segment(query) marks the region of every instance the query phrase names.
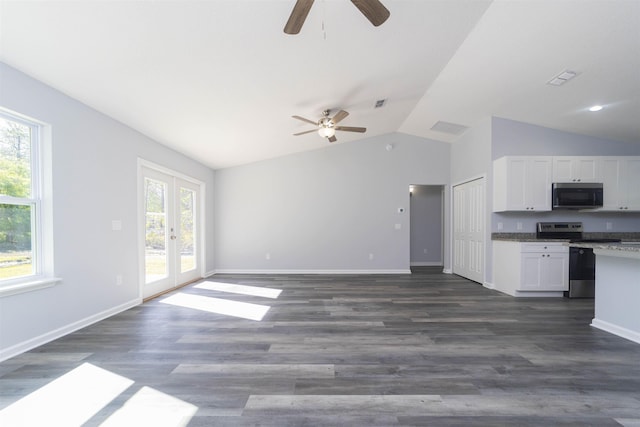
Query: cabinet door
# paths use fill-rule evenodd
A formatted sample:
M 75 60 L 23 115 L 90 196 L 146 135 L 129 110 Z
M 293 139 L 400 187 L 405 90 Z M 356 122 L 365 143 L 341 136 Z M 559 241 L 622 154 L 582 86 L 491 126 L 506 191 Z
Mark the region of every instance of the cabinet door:
M 624 173 L 623 178 L 625 198 L 625 202 L 622 206 L 626 209 L 636 211 L 640 210 L 640 158 L 636 157 L 624 160 Z
M 621 182 L 622 174 L 622 169 L 623 163 L 621 158 L 603 158 L 601 161 L 601 167 L 603 187 L 603 206 L 602 210 L 619 210 L 623 205 L 626 198 L 624 189 Z
M 551 210 L 551 189 L 552 163 L 549 158 L 533 158 L 529 161 L 526 175 L 525 194 L 525 200 L 526 210 L 545 211 Z
M 601 182 L 601 179 L 599 171 L 599 159 L 590 157 L 591 158 L 578 158 L 573 161 L 573 166 L 575 178 L 578 182 Z
M 568 290 L 568 259 L 567 255 L 563 254 L 546 253 L 541 260 L 540 269 L 540 290 L 559 291 L 563 291 Z
M 600 182 L 599 165 L 599 159 L 596 157 L 554 157 L 553 164 L 553 182 Z
M 506 192 L 507 210 L 523 210 L 527 207 L 525 190 L 527 182 L 527 160 L 523 158 L 519 158 L 517 159 L 509 159 L 507 167 Z
M 551 211 L 551 193 L 552 157 L 504 157 L 494 161 L 494 181 L 493 185 L 494 191 L 493 212 L 510 211 Z
M 520 290 L 540 290 L 541 276 L 541 264 L 543 257 L 543 253 L 523 253 L 521 257 L 521 277 Z
M 553 162 L 553 182 L 564 183 L 569 182 L 573 182 L 575 179 L 573 171 L 573 158 L 569 157 L 554 157 Z

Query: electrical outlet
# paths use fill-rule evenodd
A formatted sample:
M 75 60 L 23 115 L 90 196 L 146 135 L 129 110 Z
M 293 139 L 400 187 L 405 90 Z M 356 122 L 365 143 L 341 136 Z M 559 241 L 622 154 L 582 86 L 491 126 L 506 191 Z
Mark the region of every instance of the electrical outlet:
M 395 229 L 398 230 L 402 229 L 401 228 L 401 224 L 400 223 L 396 223 L 395 225 Z
M 271 257 L 270 253 L 266 253 L 265 255 L 265 259 L 268 260 L 272 259 L 271 258 Z
M 613 224 L 610 222 L 606 222 L 606 230 L 612 230 L 613 228 Z
M 426 249 L 423 249 L 423 253 L 426 254 L 428 253 L 428 249 L 424 248 Z
M 374 259 L 374 255 L 375 254 L 371 253 L 369 255 L 369 260 L 373 260 Z
M 116 277 L 116 285 L 120 286 L 121 285 L 123 284 L 123 278 L 121 274 L 118 274 Z
M 522 230 L 523 226 L 524 225 L 520 222 L 517 222 L 516 227 L 517 230 Z
M 503 230 L 503 224 L 502 222 L 498 222 L 497 225 L 497 229 L 499 230 Z

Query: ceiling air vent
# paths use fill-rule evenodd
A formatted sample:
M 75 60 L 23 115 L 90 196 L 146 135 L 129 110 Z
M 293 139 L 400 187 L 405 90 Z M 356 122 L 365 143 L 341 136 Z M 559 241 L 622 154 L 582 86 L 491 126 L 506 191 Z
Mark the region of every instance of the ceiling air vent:
M 568 81 L 572 79 L 577 76 L 577 73 L 573 71 L 567 70 L 564 71 L 547 82 L 547 84 L 555 86 L 560 86 L 564 84 Z
M 459 135 L 465 132 L 468 128 L 468 127 L 461 125 L 453 123 L 441 121 L 436 122 L 431 128 L 431 130 L 439 132 L 451 134 L 455 135 Z
M 376 101 L 374 108 L 380 108 L 384 106 L 386 102 L 386 99 L 381 99 Z

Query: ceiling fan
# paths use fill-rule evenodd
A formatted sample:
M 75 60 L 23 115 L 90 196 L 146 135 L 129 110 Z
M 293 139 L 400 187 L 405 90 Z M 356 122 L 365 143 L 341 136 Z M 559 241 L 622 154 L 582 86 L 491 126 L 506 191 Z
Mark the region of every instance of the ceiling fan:
M 390 15 L 389 10 L 378 0 L 351 0 L 352 2 L 369 21 L 376 27 L 380 25 L 386 21 Z M 284 28 L 285 34 L 298 34 L 300 31 L 313 4 L 314 0 L 297 0 L 289 18 Z
M 366 128 L 362 127 L 335 126 L 341 121 L 347 117 L 349 113 L 343 110 L 338 111 L 333 117 L 329 117 L 330 110 L 324 110 L 320 119 L 317 122 L 295 115 L 291 117 L 317 126 L 317 129 L 296 133 L 293 136 L 297 136 L 317 131 L 321 137 L 327 138 L 331 142 L 337 141 L 335 134 L 336 131 L 358 132 L 362 133 L 366 132 Z

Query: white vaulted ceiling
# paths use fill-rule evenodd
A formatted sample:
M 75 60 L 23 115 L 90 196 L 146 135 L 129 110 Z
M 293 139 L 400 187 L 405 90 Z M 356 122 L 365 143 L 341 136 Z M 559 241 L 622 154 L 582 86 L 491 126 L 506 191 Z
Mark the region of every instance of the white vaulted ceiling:
M 430 130 L 438 120 L 473 127 L 479 120 L 492 115 L 587 135 L 640 144 L 640 2 L 635 0 L 495 0 L 382 0 L 392 15 L 381 27 L 373 27 L 348 0 L 316 0 L 299 36 L 285 35 L 283 29 L 295 0 L 55 1 L 0 1 L 0 60 L 38 79 L 166 145 L 217 169 L 327 146 L 327 142 L 314 133 L 296 137 L 291 135 L 311 127 L 290 117 L 297 114 L 316 121 L 323 109 L 345 109 L 352 114 L 340 124 L 368 127 L 366 134 L 337 133 L 339 143 L 397 131 L 453 143 L 456 135 Z M 566 68 L 578 72 L 578 76 L 562 87 L 552 87 L 545 83 Z M 606 106 L 600 113 L 588 113 L 585 108 L 597 103 Z M 384 108 L 373 109 L 378 99 L 388 99 Z

